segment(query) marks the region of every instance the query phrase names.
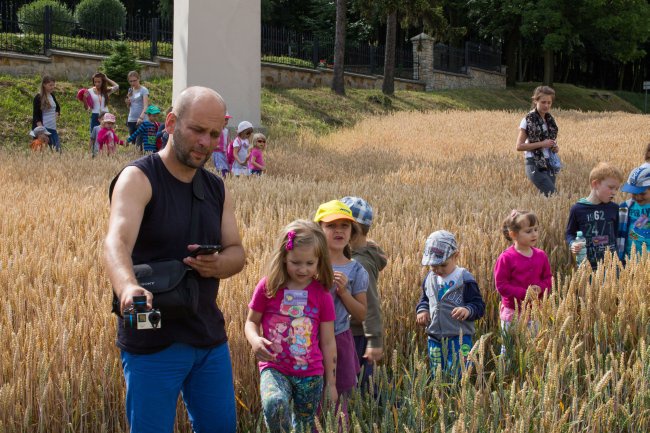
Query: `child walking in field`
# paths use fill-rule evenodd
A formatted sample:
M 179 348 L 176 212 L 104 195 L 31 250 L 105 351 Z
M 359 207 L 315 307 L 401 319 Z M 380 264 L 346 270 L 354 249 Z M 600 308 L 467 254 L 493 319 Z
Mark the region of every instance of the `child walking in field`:
M 500 255 L 495 264 L 494 273 L 496 290 L 501 294 L 500 315 L 502 329 L 506 330 L 515 317 L 518 308 L 523 311 L 523 304 L 528 290 L 532 289 L 540 300 L 552 288 L 552 274 L 548 257 L 544 251 L 536 247 L 539 233 L 539 226 L 537 216 L 529 211 L 513 210 L 503 223 L 502 230 L 505 238 L 514 243 Z
M 110 113 L 105 113 L 103 119 L 102 126 L 98 133 L 97 140 L 99 147 L 99 152 L 110 154 L 113 154 L 116 150 L 116 146 L 125 144 L 120 140 L 114 130 L 116 119 L 114 114 Z
M 362 391 L 366 391 L 374 369 L 374 363 L 380 361 L 383 356 L 383 317 L 377 283 L 379 274 L 385 267 L 387 263 L 387 258 L 383 250 L 375 243 L 368 239 L 368 234 L 373 221 L 373 209 L 369 203 L 360 197 L 347 196 L 340 200 L 349 207 L 360 229 L 360 233 L 351 240 L 352 259 L 361 264 L 367 272 L 369 277 L 368 289 L 366 293 L 367 303 L 367 312 L 365 321 L 351 320 L 351 329 L 355 343 L 355 347 L 362 371 L 360 379 L 360 384 Z
M 229 120 L 232 116 L 226 113 L 224 127 L 219 138 L 218 146 L 213 152 L 212 157 L 216 172 L 221 174 L 224 179 L 230 171 L 230 166 L 227 159 L 227 149 L 229 142 L 229 131 L 227 126 Z
M 485 304 L 476 281 L 471 273 L 457 264 L 459 254 L 456 240 L 453 234 L 447 231 L 440 230 L 430 234 L 426 242 L 421 264 L 429 267 L 429 271 L 422 285 L 422 294 L 416 308 L 416 321 L 418 325 L 425 326 L 428 337 L 428 353 L 432 373 L 434 376 L 438 367 L 455 374 L 461 374 L 461 363 L 465 364 L 473 343 L 473 337 L 475 332 L 474 321 L 484 316 Z
M 158 121 L 158 116 L 162 111 L 155 105 L 149 105 L 146 109 L 147 118 L 145 120 L 141 120 L 138 127 L 134 131 L 127 139 L 127 143 L 140 143 L 143 145 L 138 147 L 142 148 L 145 153 L 153 153 L 159 150 L 156 143 L 158 130 L 160 125 Z
M 250 144 L 248 138 L 253 134 L 253 125 L 247 121 L 243 121 L 239 123 L 237 130 L 237 135 L 232 143 L 232 151 L 234 159 L 232 166 L 232 172 L 236 177 L 241 175 L 246 176 L 250 175 L 250 171 L 247 164 L 248 162 Z
M 283 229 L 276 244 L 267 275 L 260 280 L 253 294 L 245 327 L 245 334 L 259 362 L 261 399 L 265 422 L 270 432 L 287 432 L 292 431 L 310 433 L 314 426 L 314 420 L 325 385 L 327 399 L 337 401 L 336 380 L 336 345 L 334 333 L 335 313 L 333 299 L 329 292 L 334 280 L 330 265 L 328 247 L 323 232 L 315 223 L 305 220 L 296 220 Z
M 266 137 L 261 133 L 254 133 L 252 140 L 252 149 L 251 149 L 248 161 L 248 167 L 251 173 L 255 175 L 261 176 L 266 167 L 263 156 L 266 146 Z
M 350 325 L 350 316 L 357 321 L 365 321 L 367 308 L 366 295 L 368 287 L 368 274 L 361 264 L 351 259 L 350 241 L 355 238 L 359 231 L 358 226 L 349 207 L 338 200 L 334 200 L 321 204 L 317 210 L 314 221 L 319 223 L 324 232 L 334 273 L 334 285 L 332 292 L 334 299 L 336 315 L 334 331 L 336 337 L 337 357 L 336 369 L 337 373 L 336 385 L 340 401 L 340 408 L 347 420 L 347 398 L 357 382 L 357 376 L 360 369 Z
M 632 197 L 619 205 L 619 217 L 618 250 L 619 258 L 624 261 L 630 258 L 633 245 L 637 255 L 641 255 L 644 245 L 647 251 L 650 250 L 650 164 L 645 163 L 631 172 L 626 183 L 622 188 L 622 191 L 630 193 Z
M 610 164 L 601 162 L 590 171 L 589 181 L 591 188 L 589 196 L 580 199 L 571 207 L 565 234 L 566 240 L 573 254 L 578 254 L 582 248 L 586 248 L 586 257 L 594 271 L 599 261 L 603 259 L 607 251 L 616 252 L 617 248 L 618 219 L 619 207 L 613 200 L 623 180 L 623 175 L 621 171 Z M 586 242 L 574 242 L 578 231 L 582 232 Z

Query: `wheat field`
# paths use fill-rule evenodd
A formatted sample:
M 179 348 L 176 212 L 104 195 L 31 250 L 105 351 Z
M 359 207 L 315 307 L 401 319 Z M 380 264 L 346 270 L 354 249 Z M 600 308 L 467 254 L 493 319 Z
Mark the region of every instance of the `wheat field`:
M 522 156 L 513 149 L 521 113 L 497 111 L 404 113 L 366 119 L 355 126 L 326 136 L 270 136 L 266 159 L 271 170 L 262 178 L 228 179 L 247 256 L 245 271 L 222 283 L 218 302 L 225 315 L 234 367 L 240 431 L 263 431 L 257 394 L 258 372 L 243 333 L 248 301 L 269 256 L 278 229 L 295 218 L 311 218 L 319 203 L 347 195 L 361 195 L 374 206 L 376 217 L 370 235 L 389 255 L 389 264 L 379 279 L 384 314 L 386 355 L 376 376 L 380 402 L 354 394 L 350 406 L 352 432 L 641 432 L 650 430 L 650 307 L 647 294 L 650 289 L 650 255 L 622 270 L 609 258 L 597 272 L 573 270 L 563 233 L 571 204 L 588 193 L 588 172 L 599 160 L 612 162 L 626 173 L 641 163 L 650 128 L 644 115 L 555 111 L 560 132 L 558 141 L 566 168 L 559 174 L 558 194 L 548 199 L 538 194 L 524 176 Z M 111 290 L 100 256 L 108 215 L 108 183 L 135 154 L 122 148 L 119 156 L 93 159 L 86 154 L 72 152 L 62 155 L 0 151 L 1 210 L 0 227 L 0 342 L 0 432 L 126 432 L 123 379 L 115 339 L 115 321 L 110 312 Z M 416 327 L 414 309 L 423 272 L 419 262 L 426 235 L 440 228 L 456 233 L 461 249 L 460 265 L 474 273 L 487 303 L 486 316 L 478 322 L 471 369 L 460 381 L 445 376 L 430 380 L 424 351 L 426 336 Z M 553 294 L 533 312 L 541 327 L 534 336 L 521 324 L 512 333 L 517 348 L 506 362 L 496 356 L 502 341 L 498 329 L 498 299 L 491 274 L 495 259 L 507 245 L 498 227 L 511 208 L 534 210 L 541 221 L 540 246 L 548 253 L 555 276 Z M 181 406 L 176 431 L 191 431 Z M 319 429 L 333 432 L 331 414 Z

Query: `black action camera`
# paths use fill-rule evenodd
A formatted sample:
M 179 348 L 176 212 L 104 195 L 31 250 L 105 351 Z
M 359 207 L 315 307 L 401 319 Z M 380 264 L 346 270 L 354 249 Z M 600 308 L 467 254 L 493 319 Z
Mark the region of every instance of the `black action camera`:
M 147 310 L 146 296 L 134 296 L 132 306 L 123 312 L 123 324 L 125 328 L 146 329 L 157 329 L 161 327 L 161 312 L 157 309 Z

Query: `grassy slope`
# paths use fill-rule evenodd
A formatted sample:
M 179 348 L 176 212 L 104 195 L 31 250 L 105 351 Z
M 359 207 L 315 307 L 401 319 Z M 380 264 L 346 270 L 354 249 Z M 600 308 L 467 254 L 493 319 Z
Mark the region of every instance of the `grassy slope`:
M 525 111 L 529 106 L 534 83 L 521 83 L 515 87 L 504 90 L 490 89 L 461 89 L 430 92 L 399 91 L 390 99 L 377 90 L 348 89 L 345 97 L 336 96 L 327 88 L 301 89 L 283 89 L 263 88 L 262 93 L 262 122 L 275 135 L 293 134 L 299 130 L 307 129 L 318 135 L 329 132 L 338 127 L 350 127 L 366 116 L 389 113 L 398 110 L 413 110 L 418 111 L 455 109 L 464 110 L 508 110 Z M 26 147 L 29 140 L 28 134 L 31 123 L 32 99 L 39 86 L 39 77 L 21 78 L 0 75 L 0 109 L 2 124 L 0 131 L 0 147 Z M 585 111 L 621 111 L 639 113 L 638 103 L 643 103 L 643 97 L 635 94 L 620 94 L 612 92 L 581 88 L 570 85 L 559 84 L 555 86 L 557 93 L 556 108 L 575 109 Z M 62 107 L 62 115 L 57 125 L 65 148 L 87 146 L 89 116 L 75 99 L 77 89 L 89 83 L 58 81 L 57 86 L 57 98 Z M 152 102 L 164 109 L 171 104 L 171 79 L 157 79 L 144 82 L 152 94 Z M 125 120 L 127 111 L 123 99 L 123 94 L 110 99 L 110 108 L 118 115 L 118 136 L 126 138 Z

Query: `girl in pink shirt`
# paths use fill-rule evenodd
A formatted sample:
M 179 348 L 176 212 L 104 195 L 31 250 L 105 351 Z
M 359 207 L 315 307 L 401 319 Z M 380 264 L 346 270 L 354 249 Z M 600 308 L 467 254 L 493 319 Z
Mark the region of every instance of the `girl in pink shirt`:
M 314 420 L 325 385 L 327 398 L 337 401 L 336 380 L 336 342 L 334 334 L 334 301 L 328 290 L 333 286 L 334 278 L 325 236 L 319 226 L 307 220 L 297 220 L 285 227 L 280 234 L 270 264 L 267 276 L 261 279 L 253 294 L 245 327 L 245 334 L 259 363 L 261 399 L 264 416 L 269 432 L 286 432 L 290 431 L 311 432 L 314 427 Z
M 532 289 L 540 299 L 552 288 L 552 275 L 549 261 L 545 251 L 535 248 L 539 233 L 538 220 L 534 212 L 513 210 L 503 224 L 503 233 L 507 240 L 512 241 L 513 245 L 506 249 L 497 259 L 494 270 L 495 284 L 497 290 L 501 296 L 500 315 L 502 328 L 507 329 L 515 315 L 517 308 L 522 309 L 527 290 Z
M 251 174 L 261 175 L 266 168 L 265 163 L 263 157 L 263 153 L 266 147 L 266 137 L 261 133 L 254 133 L 252 140 L 252 146 L 253 146 L 249 155 L 248 163 L 248 167 L 251 171 Z

